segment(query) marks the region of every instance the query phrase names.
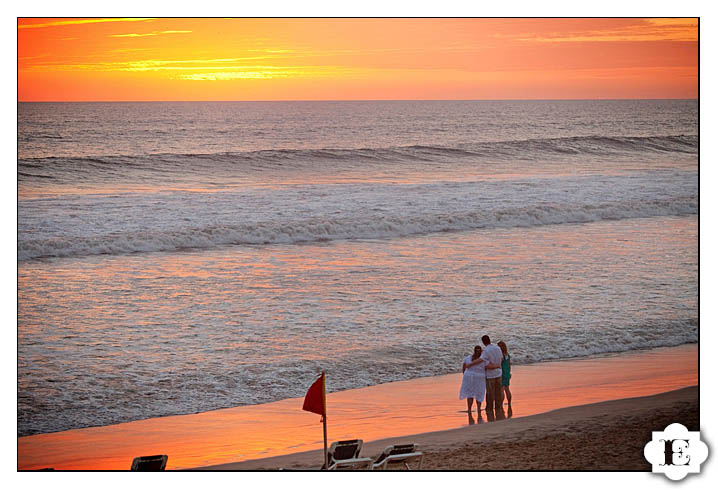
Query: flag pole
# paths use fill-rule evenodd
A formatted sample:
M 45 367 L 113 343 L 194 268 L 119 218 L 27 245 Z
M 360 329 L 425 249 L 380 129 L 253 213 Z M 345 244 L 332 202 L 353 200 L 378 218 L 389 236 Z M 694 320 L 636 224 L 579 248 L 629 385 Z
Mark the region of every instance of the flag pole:
M 324 468 L 328 469 L 327 431 L 326 412 L 326 390 L 325 373 L 323 370 L 309 388 L 305 397 L 302 409 L 322 416 L 321 421 L 323 423 L 324 441 Z
M 322 371 L 322 398 L 323 410 L 324 414 L 322 418 L 323 424 L 324 446 L 324 468 L 328 470 L 328 459 L 327 438 L 326 403 L 326 394 L 325 377 L 325 373 L 326 372 Z

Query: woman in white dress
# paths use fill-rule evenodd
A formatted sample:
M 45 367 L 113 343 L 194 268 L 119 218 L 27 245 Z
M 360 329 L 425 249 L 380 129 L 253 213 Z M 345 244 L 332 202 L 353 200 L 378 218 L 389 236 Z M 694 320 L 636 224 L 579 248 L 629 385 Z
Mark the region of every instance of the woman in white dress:
M 460 399 L 467 399 L 467 403 L 468 413 L 471 415 L 474 398 L 477 403 L 477 412 L 480 417 L 480 406 L 485 397 L 486 383 L 485 362 L 482 361 L 470 367 L 466 366 L 475 360 L 479 360 L 482 350 L 481 346 L 476 345 L 474 349 L 474 353 L 465 357 L 462 366 L 463 377 L 460 392 Z

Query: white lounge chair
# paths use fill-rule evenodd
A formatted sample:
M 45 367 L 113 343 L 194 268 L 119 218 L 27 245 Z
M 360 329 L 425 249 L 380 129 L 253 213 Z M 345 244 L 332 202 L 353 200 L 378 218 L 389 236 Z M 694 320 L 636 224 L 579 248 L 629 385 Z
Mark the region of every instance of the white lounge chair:
M 395 445 L 387 446 L 372 465 L 372 470 L 392 470 L 396 469 L 417 470 L 421 469 L 423 457 L 423 453 L 418 451 L 416 444 L 404 444 L 402 445 Z
M 328 458 L 329 470 L 347 470 L 372 469 L 373 460 L 370 458 L 360 458 L 359 456 L 363 442 L 361 439 L 356 439 L 352 440 L 333 442 L 328 450 Z

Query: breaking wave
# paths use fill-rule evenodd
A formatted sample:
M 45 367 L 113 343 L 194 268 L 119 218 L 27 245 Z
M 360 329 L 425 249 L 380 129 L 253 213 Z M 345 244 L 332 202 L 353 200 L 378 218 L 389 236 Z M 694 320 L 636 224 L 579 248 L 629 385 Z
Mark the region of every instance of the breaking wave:
M 696 155 L 698 151 L 698 137 L 694 135 L 671 135 L 667 136 L 636 137 L 600 136 L 535 139 L 475 143 L 459 145 L 455 147 L 420 145 L 380 148 L 354 148 L 284 149 L 202 154 L 171 154 L 167 153 L 131 156 L 121 155 L 82 157 L 55 157 L 18 159 L 19 179 L 44 178 L 59 178 L 93 172 L 116 174 L 126 168 L 142 169 L 156 172 L 217 170 L 218 166 L 241 170 L 259 171 L 263 169 L 306 164 L 331 164 L 359 162 L 453 162 L 459 159 L 472 159 L 510 162 L 551 158 L 574 157 L 582 155 L 598 157 L 625 156 L 643 153 L 656 154 L 685 154 Z M 38 173 L 39 168 L 47 173 Z M 35 169 L 32 174 L 27 169 Z
M 251 223 L 211 224 L 204 226 L 170 230 L 143 230 L 87 236 L 55 236 L 51 238 L 20 239 L 18 245 L 18 260 L 25 260 L 46 257 L 65 257 L 156 252 L 169 252 L 187 249 L 208 249 L 232 245 L 255 245 L 292 244 L 352 239 L 384 239 L 434 233 L 467 231 L 488 228 L 533 227 L 547 225 L 586 223 L 601 221 L 662 216 L 683 216 L 697 214 L 697 199 L 695 195 L 674 198 L 595 203 L 576 206 L 572 204 L 536 204 L 518 207 L 501 207 L 489 210 L 477 209 L 459 212 L 422 206 L 423 211 L 405 214 L 399 210 L 372 214 L 316 214 L 301 219 L 291 218 L 284 220 L 276 218 Z

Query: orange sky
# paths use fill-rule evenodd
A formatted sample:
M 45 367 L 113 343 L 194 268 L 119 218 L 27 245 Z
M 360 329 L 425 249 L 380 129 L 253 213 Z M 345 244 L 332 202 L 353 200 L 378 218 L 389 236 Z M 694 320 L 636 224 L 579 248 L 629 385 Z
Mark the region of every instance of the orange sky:
M 220 19 L 172 18 L 150 19 L 32 19 L 18 19 L 18 100 L 23 101 L 145 100 L 288 100 L 379 99 L 547 99 L 580 98 L 694 98 L 698 96 L 698 19 Z

